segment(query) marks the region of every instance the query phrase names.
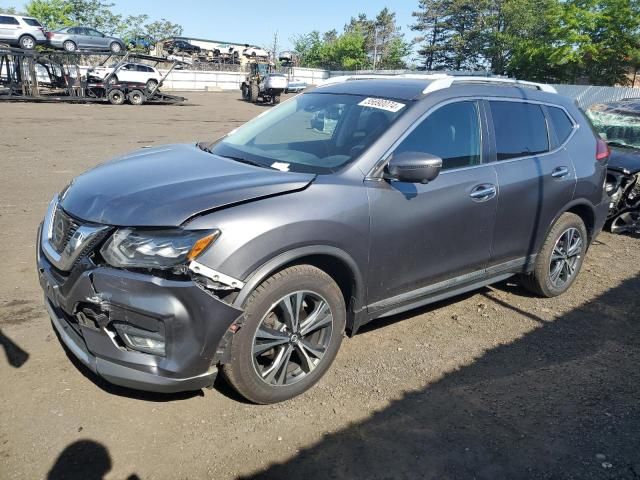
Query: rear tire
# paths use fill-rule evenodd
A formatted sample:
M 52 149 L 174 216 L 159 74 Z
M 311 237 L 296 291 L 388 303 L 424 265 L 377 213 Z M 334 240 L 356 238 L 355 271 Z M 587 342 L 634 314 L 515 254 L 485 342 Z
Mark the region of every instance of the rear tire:
M 19 42 L 20 48 L 27 50 L 31 50 L 35 48 L 36 44 L 35 40 L 32 36 L 28 35 L 22 35 L 24 36 L 20 37 Z
M 128 101 L 133 105 L 142 105 L 145 100 L 145 96 L 144 94 L 141 90 L 135 89 L 130 92 L 127 96 Z
M 276 95 L 272 97 L 272 102 L 275 106 L 276 105 L 280 103 L 280 95 Z
M 550 298 L 560 295 L 569 289 L 577 277 L 581 268 L 588 245 L 588 235 L 584 222 L 579 216 L 572 213 L 563 213 L 550 230 L 536 259 L 533 272 L 520 276 L 521 283 L 526 289 L 539 296 Z
M 119 89 L 114 89 L 110 90 L 107 96 L 109 102 L 113 105 L 122 105 L 125 101 L 126 97 L 123 91 Z
M 110 45 L 110 51 L 113 53 L 120 53 L 122 49 L 122 46 L 117 42 L 112 42 Z
M 77 49 L 77 45 L 72 41 L 68 40 L 63 43 L 63 47 L 65 51 L 70 52 L 75 52 Z
M 224 375 L 235 389 L 248 400 L 260 404 L 274 403 L 290 399 L 310 389 L 328 370 L 340 347 L 346 324 L 346 309 L 342 292 L 332 278 L 323 271 L 311 265 L 296 265 L 274 274 L 254 290 L 245 302 L 243 324 L 234 336 L 231 346 L 231 361 L 223 367 Z

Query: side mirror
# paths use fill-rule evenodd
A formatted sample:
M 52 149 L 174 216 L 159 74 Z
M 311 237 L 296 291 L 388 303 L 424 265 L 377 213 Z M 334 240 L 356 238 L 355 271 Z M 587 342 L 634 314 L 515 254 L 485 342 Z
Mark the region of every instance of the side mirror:
M 442 167 L 442 159 L 434 155 L 420 152 L 405 152 L 393 155 L 388 165 L 388 172 L 384 177 L 388 179 L 411 183 L 427 183 L 435 179 L 439 174 Z

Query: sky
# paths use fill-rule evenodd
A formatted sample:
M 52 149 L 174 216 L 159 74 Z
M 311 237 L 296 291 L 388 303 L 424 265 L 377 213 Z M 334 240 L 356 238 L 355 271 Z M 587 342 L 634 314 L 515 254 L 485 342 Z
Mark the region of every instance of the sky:
M 412 21 L 411 12 L 417 9 L 418 0 L 308 0 L 304 1 L 278 0 L 245 0 L 241 1 L 219 0 L 140 0 L 128 1 L 110 0 L 115 4 L 114 11 L 124 15 L 147 13 L 151 19 L 163 18 L 182 25 L 184 29 L 184 36 L 266 46 L 272 44 L 274 32 L 278 32 L 281 50 L 291 48 L 290 38 L 295 35 L 317 30 L 322 32 L 334 29 L 341 31 L 350 18 L 360 13 L 366 13 L 369 18 L 373 17 L 385 6 L 396 13 L 397 20 L 408 41 L 415 36 L 408 26 Z M 0 7 L 14 7 L 21 9 L 27 1 L 23 0 L 0 0 Z

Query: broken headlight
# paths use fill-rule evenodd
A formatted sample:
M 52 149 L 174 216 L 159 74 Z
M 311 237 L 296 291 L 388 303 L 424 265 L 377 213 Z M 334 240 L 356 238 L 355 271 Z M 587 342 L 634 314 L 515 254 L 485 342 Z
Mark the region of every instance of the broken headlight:
M 102 248 L 101 253 L 105 261 L 114 267 L 125 268 L 154 268 L 164 269 L 182 265 L 196 258 L 210 246 L 220 235 L 220 230 L 192 231 L 179 229 L 165 230 L 148 230 L 124 228 L 116 231 Z

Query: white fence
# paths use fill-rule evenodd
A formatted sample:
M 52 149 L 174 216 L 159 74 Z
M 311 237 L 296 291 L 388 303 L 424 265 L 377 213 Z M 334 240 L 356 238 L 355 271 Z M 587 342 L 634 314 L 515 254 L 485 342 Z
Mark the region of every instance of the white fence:
M 187 91 L 210 91 L 239 90 L 242 80 L 247 74 L 244 72 L 204 71 L 186 70 L 173 70 L 164 83 L 163 90 Z M 309 85 L 315 85 L 331 76 L 329 70 L 302 68 L 294 68 L 292 74 L 292 78 L 305 82 Z
M 211 91 L 234 90 L 239 90 L 242 80 L 246 74 L 239 72 L 209 71 L 181 70 L 173 70 L 164 82 L 162 90 L 187 91 Z

